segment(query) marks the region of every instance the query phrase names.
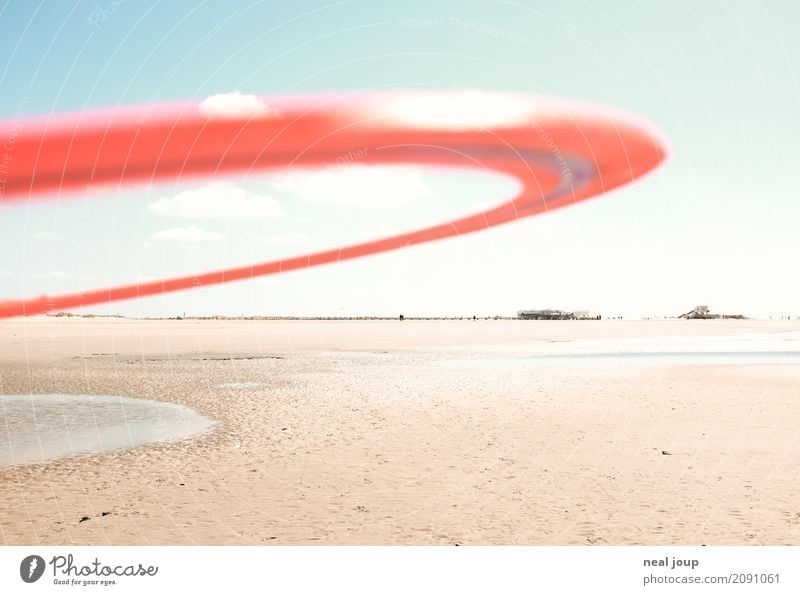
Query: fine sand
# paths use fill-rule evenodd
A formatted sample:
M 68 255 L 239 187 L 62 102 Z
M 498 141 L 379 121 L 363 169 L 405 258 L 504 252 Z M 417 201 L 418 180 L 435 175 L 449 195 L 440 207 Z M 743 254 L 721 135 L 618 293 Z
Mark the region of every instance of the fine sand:
M 738 336 L 795 346 L 800 339 L 800 321 L 629 321 L 534 322 L 520 321 L 137 321 L 112 319 L 36 318 L 0 322 L 0 395 L 63 393 L 136 397 L 183 404 L 219 422 L 209 433 L 193 439 L 0 470 L 0 543 L 13 544 L 798 544 L 800 533 L 800 365 L 711 365 L 501 366 L 437 365 L 443 360 L 522 355 L 564 348 L 582 341 L 632 339 L 657 344 L 670 337 L 709 342 Z

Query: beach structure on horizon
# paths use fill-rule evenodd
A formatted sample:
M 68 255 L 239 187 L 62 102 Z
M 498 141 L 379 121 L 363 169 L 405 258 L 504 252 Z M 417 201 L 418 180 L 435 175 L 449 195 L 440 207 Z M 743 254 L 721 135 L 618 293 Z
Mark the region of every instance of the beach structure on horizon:
M 517 318 L 525 320 L 601 320 L 601 315 L 591 316 L 587 310 L 567 311 L 548 309 L 540 310 L 521 310 L 517 312 Z
M 682 314 L 677 318 L 692 319 L 745 319 L 746 317 L 740 314 L 715 314 L 711 313 L 709 307 L 706 305 L 700 305 L 686 313 Z

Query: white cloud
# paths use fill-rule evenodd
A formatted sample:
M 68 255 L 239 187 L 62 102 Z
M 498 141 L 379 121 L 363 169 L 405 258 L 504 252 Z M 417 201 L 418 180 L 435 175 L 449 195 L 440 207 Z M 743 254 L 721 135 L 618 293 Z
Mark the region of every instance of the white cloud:
M 222 237 L 220 233 L 205 231 L 195 226 L 189 226 L 187 227 L 180 227 L 167 229 L 156 232 L 150 237 L 155 240 L 191 242 L 219 241 Z
M 272 197 L 251 193 L 236 185 L 225 181 L 218 181 L 196 189 L 183 191 L 172 197 L 162 197 L 147 206 L 151 211 L 166 217 L 203 219 L 225 219 L 275 217 L 282 215 L 281 204 Z
M 63 271 L 51 271 L 42 275 L 31 275 L 31 277 L 41 279 L 53 279 L 57 281 L 89 281 L 95 278 L 90 275 L 77 275 Z
M 67 281 L 84 280 L 90 280 L 94 278 L 87 275 L 77 275 L 60 270 L 54 270 L 56 271 L 51 271 L 44 274 L 31 274 L 30 278 L 43 278 L 53 280 Z
M 314 170 L 295 170 L 281 176 L 273 181 L 273 185 L 280 190 L 290 192 L 314 204 L 331 204 L 352 207 L 393 208 L 404 206 L 432 196 L 433 192 L 424 183 L 421 168 L 414 166 L 372 166 L 361 164 L 353 164 Z
M 472 129 L 518 125 L 530 119 L 535 112 L 535 105 L 531 98 L 513 94 L 474 90 L 465 91 L 433 92 L 426 91 L 404 94 L 389 102 L 382 109 L 392 118 L 404 123 L 428 128 L 449 130 Z
M 61 235 L 57 233 L 49 231 L 44 231 L 40 232 L 32 233 L 31 237 L 37 241 L 48 242 L 53 242 L 57 241 L 61 239 Z
M 475 204 L 472 209 L 472 212 L 477 213 L 489 210 L 497 207 L 505 201 L 491 200 L 493 201 L 483 201 Z
M 264 117 L 276 115 L 277 111 L 267 105 L 255 95 L 242 93 L 238 91 L 216 94 L 208 97 L 200 104 L 199 109 L 202 114 L 207 117 L 228 118 Z
M 284 234 L 278 234 L 268 237 L 266 241 L 276 244 L 286 245 L 307 243 L 309 241 L 309 237 L 305 234 L 301 232 L 289 232 Z
M 12 271 L 8 270 L 0 270 L 0 276 L 8 276 L 12 275 Z

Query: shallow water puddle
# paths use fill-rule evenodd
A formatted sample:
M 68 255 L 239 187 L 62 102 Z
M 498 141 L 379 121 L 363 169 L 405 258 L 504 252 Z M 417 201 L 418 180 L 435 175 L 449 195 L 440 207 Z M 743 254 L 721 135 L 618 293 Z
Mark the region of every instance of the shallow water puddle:
M 488 358 L 469 358 L 444 360 L 433 362 L 436 366 L 491 367 L 545 366 L 549 365 L 564 366 L 625 365 L 691 365 L 760 364 L 800 364 L 800 351 L 766 351 L 748 352 L 646 352 L 542 354 L 526 356 Z
M 50 394 L 0 396 L 0 467 L 37 463 L 66 457 L 102 453 L 157 442 L 171 442 L 199 434 L 211 428 L 216 422 L 183 405 L 127 397 L 109 396 Z

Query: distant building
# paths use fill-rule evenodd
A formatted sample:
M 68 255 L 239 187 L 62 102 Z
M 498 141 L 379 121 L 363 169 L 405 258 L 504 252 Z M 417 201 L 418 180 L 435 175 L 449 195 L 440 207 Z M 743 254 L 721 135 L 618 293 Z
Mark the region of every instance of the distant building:
M 575 318 L 574 313 L 550 309 L 544 309 L 542 310 L 522 310 L 517 312 L 517 319 L 536 320 L 570 320 Z
M 680 318 L 695 319 L 705 319 L 719 317 L 711 314 L 708 306 L 704 305 L 699 305 L 701 306 L 697 306 L 692 310 L 679 316 Z
M 594 316 L 590 315 L 588 310 L 566 311 L 551 309 L 543 309 L 539 310 L 521 310 L 517 312 L 517 319 L 530 320 L 601 320 L 600 316 Z
M 701 305 L 694 308 L 694 309 L 686 313 L 680 315 L 679 318 L 692 319 L 746 319 L 742 314 L 712 314 L 708 306 Z

